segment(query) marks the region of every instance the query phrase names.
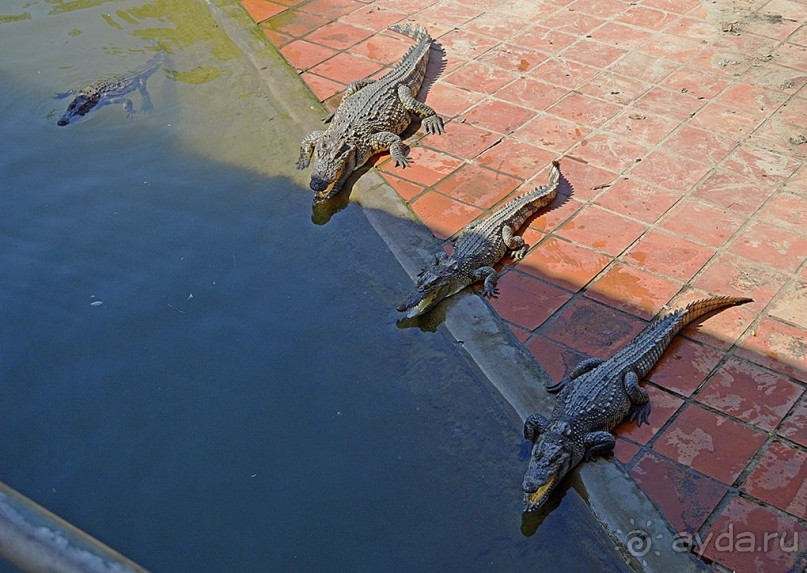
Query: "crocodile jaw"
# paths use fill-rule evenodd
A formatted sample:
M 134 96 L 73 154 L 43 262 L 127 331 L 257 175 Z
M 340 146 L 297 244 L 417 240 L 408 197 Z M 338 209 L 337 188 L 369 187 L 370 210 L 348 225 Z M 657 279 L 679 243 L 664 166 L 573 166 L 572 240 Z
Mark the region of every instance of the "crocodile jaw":
M 427 312 L 443 299 L 447 296 L 447 286 L 441 286 L 424 292 L 418 288 L 411 292 L 398 308 L 399 312 L 406 312 L 406 318 L 415 318 Z
M 557 474 L 552 474 L 546 482 L 534 492 L 524 494 L 524 512 L 529 512 L 537 510 L 548 498 L 558 480 Z

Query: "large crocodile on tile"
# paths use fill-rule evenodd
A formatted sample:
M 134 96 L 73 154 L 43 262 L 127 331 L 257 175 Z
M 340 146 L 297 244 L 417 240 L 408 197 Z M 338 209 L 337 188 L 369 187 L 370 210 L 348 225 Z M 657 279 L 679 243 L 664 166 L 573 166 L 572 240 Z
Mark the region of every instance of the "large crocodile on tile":
M 309 185 L 319 200 L 327 199 L 338 193 L 351 173 L 366 163 L 373 154 L 388 149 L 396 166 L 404 168 L 409 165 L 400 135 L 410 125 L 413 114 L 418 116 L 426 133 L 437 134 L 444 132 L 443 122 L 433 109 L 415 98 L 424 80 L 432 39 L 425 28 L 416 24 L 407 23 L 394 25 L 389 28 L 416 40 L 414 44 L 392 70 L 379 79 L 366 78 L 353 82 L 345 89 L 339 106 L 325 121 L 330 123 L 326 130 L 314 131 L 302 140 L 297 169 L 308 168 L 312 157 L 316 158 Z
M 560 392 L 550 419 L 534 413 L 524 423 L 524 437 L 534 444 L 522 486 L 524 494 L 524 512 L 534 511 L 543 505 L 557 485 L 569 471 L 582 461 L 588 461 L 594 456 L 608 454 L 613 450 L 616 441 L 610 431 L 626 417 L 641 424 L 647 421 L 651 407 L 647 393 L 638 383 L 652 369 L 677 333 L 691 322 L 713 311 L 750 302 L 750 298 L 716 296 L 708 299 L 699 300 L 653 321 L 630 343 L 607 360 L 592 358 L 583 361 L 558 383 L 547 388 L 549 392 Z
M 125 96 L 138 89 L 142 99 L 141 111 L 146 111 L 152 108 L 151 100 L 146 89 L 146 83 L 148 78 L 160 69 L 166 59 L 166 53 L 158 52 L 145 64 L 125 74 L 120 74 L 95 81 L 81 88 L 56 94 L 56 99 L 61 99 L 71 96 L 75 96 L 68 106 L 66 111 L 56 123 L 60 126 L 65 126 L 106 105 L 123 104 L 128 117 L 133 117 L 136 113 L 131 100 Z
M 456 293 L 477 281 L 484 280 L 483 295 L 493 297 L 497 293 L 496 286 L 498 274 L 492 266 L 500 261 L 509 250 L 516 260 L 523 258 L 529 248 L 522 237 L 515 234 L 527 220 L 541 208 L 552 202 L 556 196 L 560 178 L 559 162 L 555 161 L 552 165 L 547 183 L 509 201 L 486 219 L 472 223 L 462 230 L 456 239 L 452 254 L 448 255 L 441 251 L 435 254 L 433 263 L 419 274 L 416 286 L 398 307 L 398 311 L 406 313 L 407 318 L 413 318 L 427 312 L 443 299 Z

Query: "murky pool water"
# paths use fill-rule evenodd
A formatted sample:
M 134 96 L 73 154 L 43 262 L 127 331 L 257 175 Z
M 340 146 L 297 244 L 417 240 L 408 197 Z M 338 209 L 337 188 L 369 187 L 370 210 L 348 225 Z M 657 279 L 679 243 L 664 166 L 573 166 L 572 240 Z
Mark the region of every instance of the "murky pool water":
M 158 571 L 460 570 L 567 571 L 570 550 L 580 570 L 621 570 L 606 539 L 574 519 L 576 498 L 568 495 L 531 538 L 521 534 L 519 428 L 457 345 L 445 333 L 396 328 L 394 306 L 410 282 L 354 204 L 323 226 L 311 224 L 310 195 L 293 172 L 294 144 L 303 132 L 277 110 L 244 55 L 218 30 L 204 3 L 197 1 L 7 0 L 0 8 L 0 393 L 0 479 L 148 568 Z M 143 64 L 158 46 L 169 53 L 169 61 L 147 83 L 154 111 L 128 120 L 120 106 L 109 106 L 66 128 L 55 125 L 69 100 L 50 99 L 56 93 Z

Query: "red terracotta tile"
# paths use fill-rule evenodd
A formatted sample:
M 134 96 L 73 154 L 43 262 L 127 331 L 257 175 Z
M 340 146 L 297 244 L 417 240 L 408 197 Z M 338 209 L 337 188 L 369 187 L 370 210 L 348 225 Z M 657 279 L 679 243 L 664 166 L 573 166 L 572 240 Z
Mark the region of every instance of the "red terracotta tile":
M 680 122 L 631 108 L 627 108 L 607 124 L 603 129 L 640 144 L 650 146 L 657 144 L 677 127 Z
M 580 246 L 553 237 L 549 237 L 531 251 L 523 260 L 519 268 L 523 271 L 568 290 L 575 292 L 580 290 L 610 262 L 610 258 Z
M 694 199 L 687 198 L 678 203 L 661 222 L 661 226 L 688 239 L 697 241 L 713 247 L 720 247 L 727 243 L 744 222 L 744 218 L 728 210 L 710 205 Z
M 587 137 L 581 141 L 569 151 L 570 155 L 599 167 L 618 173 L 635 163 L 645 155 L 647 151 L 645 147 L 641 145 L 617 136 L 606 133 L 596 133 Z
M 620 439 L 617 435 L 617 438 L 613 452 L 614 457 L 624 466 L 629 464 L 636 456 L 639 452 L 640 448 L 634 444 L 624 439 Z
M 737 83 L 725 91 L 716 101 L 721 105 L 750 114 L 754 117 L 766 117 L 773 113 L 781 104 L 785 100 L 787 96 L 783 94 L 768 90 L 746 83 Z
M 807 184 L 803 188 L 792 179 L 786 184 L 789 188 L 793 182 L 793 192 L 780 192 L 760 211 L 760 219 L 767 224 L 781 228 L 785 228 L 796 234 L 804 235 L 806 231 L 804 223 L 804 214 L 807 210 L 807 198 L 804 194 L 804 189 L 807 189 Z M 803 171 L 807 175 L 807 170 Z
M 654 88 L 649 91 L 636 102 L 634 106 L 637 110 L 645 112 L 648 114 L 658 114 L 673 119 L 681 121 L 685 120 L 694 114 L 704 105 L 705 101 L 697 99 L 697 97 L 678 91 L 672 91 L 661 88 Z
M 696 186 L 693 196 L 698 197 L 727 210 L 746 215 L 751 215 L 762 205 L 775 190 L 773 186 L 762 186 L 744 177 L 735 174 L 718 171 L 713 171 L 705 180 Z
M 522 47 L 511 44 L 505 44 L 494 47 L 479 58 L 479 62 L 513 72 L 518 73 L 524 73 L 530 70 L 540 63 L 547 59 L 548 55 L 535 49 Z
M 517 179 L 476 165 L 465 165 L 450 175 L 435 187 L 440 192 L 457 199 L 474 205 L 485 210 L 491 207 L 518 187 L 520 183 Z
M 404 169 L 398 168 L 389 163 L 379 167 L 383 172 L 402 177 L 427 187 L 433 185 L 454 171 L 462 165 L 462 161 L 439 152 L 420 146 L 410 148 L 409 154 L 410 166 Z
M 544 166 L 556 158 L 556 154 L 532 145 L 508 138 L 487 150 L 477 158 L 477 162 L 490 168 L 510 174 L 523 179 L 527 179 L 531 177 Z
M 800 166 L 800 162 L 796 159 L 771 152 L 763 149 L 746 146 L 736 148 L 720 166 L 724 169 L 753 178 L 762 183 L 770 184 L 787 178 Z
M 750 363 L 732 358 L 725 364 L 709 379 L 696 398 L 700 402 L 743 421 L 771 432 L 784 417 L 803 392 L 803 388 L 781 376 L 770 373 Z
M 749 144 L 775 152 L 790 156 L 798 156 L 801 145 L 802 129 L 798 126 L 792 126 L 781 121 L 775 114 L 758 127 L 748 140 Z M 807 73 L 804 80 L 807 82 Z
M 617 262 L 612 266 L 586 290 L 586 296 L 643 318 L 648 319 L 652 318 L 681 288 L 680 284 L 654 275 L 640 269 Z
M 590 33 L 587 37 L 603 43 L 623 49 L 628 50 L 628 57 L 636 52 L 632 51 L 650 38 L 654 33 L 642 30 L 613 21 L 609 21 Z
M 752 132 L 760 123 L 762 119 L 756 119 L 748 115 L 731 108 L 717 104 L 711 104 L 698 111 L 689 124 L 699 127 L 708 131 L 713 131 L 731 137 L 738 139 Z
M 444 36 L 440 37 L 440 42 L 447 54 L 450 54 L 452 59 L 467 60 L 475 59 L 499 43 L 499 41 L 479 34 L 474 34 L 464 30 L 457 29 L 450 32 Z
M 620 0 L 577 0 L 568 6 L 571 9 L 602 18 L 609 19 L 624 11 L 630 5 Z
M 649 452 L 643 454 L 630 473 L 639 486 L 661 510 L 678 532 L 696 533 L 727 492 L 726 487 L 697 473 L 683 468 L 656 454 Z
M 706 263 L 714 255 L 714 250 L 667 234 L 661 231 L 652 230 L 634 244 L 624 256 L 625 260 L 652 271 L 685 282 L 690 280 Z
M 745 305 L 748 310 L 760 310 L 766 306 L 781 289 L 786 281 L 786 276 L 764 267 L 729 254 L 720 254 L 712 261 L 708 267 L 693 283 L 698 288 L 725 295 L 742 296 L 749 296 L 755 300 Z
M 639 5 L 630 8 L 617 18 L 618 21 L 655 31 L 660 31 L 680 16 L 676 14 Z
M 678 68 L 680 64 L 663 59 L 639 53 L 634 51 L 628 54 L 612 65 L 609 69 L 617 73 L 627 76 L 640 78 L 645 81 L 650 82 L 657 82 L 667 76 L 674 70 Z
M 708 320 L 697 321 L 684 329 L 682 335 L 688 339 L 698 341 L 723 351 L 728 351 L 738 339 L 757 318 L 757 313 L 742 306 L 734 306 L 722 310 L 708 317 Z M 691 288 L 687 288 L 683 293 L 676 298 L 670 308 L 681 308 L 694 301 L 711 297 L 718 294 Z
M 736 142 L 726 137 L 707 131 L 684 125 L 664 143 L 665 149 L 696 161 L 711 164 L 715 164 L 724 158 L 735 147 Z
M 478 216 L 482 211 L 475 207 L 461 203 L 436 192 L 428 191 L 412 203 L 411 207 L 421 220 L 432 232 L 436 236 L 440 238 L 446 238 L 454 234 Z
M 288 10 L 262 23 L 261 27 L 271 40 L 275 34 L 281 34 L 292 37 L 301 37 L 310 32 L 318 29 L 328 23 L 328 19 L 295 10 Z
M 618 434 L 640 444 L 646 445 L 655 434 L 660 430 L 682 405 L 684 401 L 670 393 L 660 389 L 655 386 L 645 384 L 644 387 L 650 397 L 651 411 L 647 423 L 639 427 L 635 421 L 623 420 L 613 431 Z
M 506 320 L 529 330 L 533 330 L 539 327 L 548 318 L 571 298 L 570 294 L 558 288 L 540 281 L 528 275 L 512 271 L 507 273 L 498 281 L 499 296 L 491 300 L 491 304 L 498 314 Z
M 287 9 L 286 6 L 264 0 L 241 0 L 241 3 L 247 11 L 252 19 L 257 23 L 261 22 Z
M 380 70 L 381 66 L 377 63 L 370 60 L 345 53 L 340 53 L 335 56 L 311 68 L 311 72 L 324 77 L 347 84 L 355 80 L 367 77 L 372 75 Z
M 662 82 L 662 86 L 675 91 L 678 91 L 699 97 L 710 99 L 714 97 L 722 91 L 728 84 L 725 78 L 698 70 L 684 68 L 680 68 L 669 76 Z
M 699 5 L 698 0 L 644 0 L 641 5 L 679 14 L 685 14 Z
M 637 239 L 645 230 L 645 226 L 604 210 L 596 206 L 587 206 L 580 211 L 557 232 L 557 234 L 575 242 L 588 246 L 612 256 L 616 256 Z
M 616 174 L 612 172 L 581 161 L 575 161 L 571 160 L 561 162 L 561 171 L 563 178 L 559 189 L 559 193 L 566 193 L 569 189 L 575 198 L 582 201 L 587 201 L 600 194 L 605 187 L 616 179 Z M 571 189 L 564 188 L 564 180 L 570 185 Z
M 546 18 L 541 21 L 541 26 L 555 31 L 565 33 L 577 37 L 585 36 L 590 33 L 596 28 L 603 23 L 602 19 L 575 11 L 567 9 L 559 11 L 555 14 Z
M 547 209 L 543 210 L 541 216 L 535 219 L 530 223 L 530 227 L 545 233 L 550 232 L 564 223 L 582 207 L 583 203 L 573 198 L 559 194 L 559 198 L 554 201 Z
M 335 19 L 345 15 L 361 7 L 361 3 L 350 0 L 311 0 L 300 6 L 300 10 L 331 19 Z
M 807 83 L 807 76 L 802 72 L 770 62 L 766 62 L 759 65 L 755 65 L 746 72 L 743 76 L 743 80 L 761 88 L 783 93 L 788 94 L 796 93 L 799 89 Z
M 523 344 L 531 337 L 531 333 L 528 331 L 519 327 L 509 324 L 508 323 L 508 327 L 515 338 L 519 342 Z
M 559 153 L 563 152 L 576 141 L 588 134 L 590 130 L 584 127 L 542 113 L 516 131 L 514 136 L 518 139 L 526 142 L 536 144 Z
M 601 126 L 620 111 L 621 107 L 617 105 L 604 102 L 588 96 L 577 93 L 571 93 L 560 101 L 549 108 L 547 111 L 554 115 L 595 129 Z
M 407 52 L 411 45 L 411 41 L 407 42 L 399 39 L 383 35 L 377 35 L 369 38 L 354 46 L 351 50 L 352 54 L 360 55 L 382 64 L 391 64 L 396 62 Z
M 686 192 L 709 171 L 709 167 L 704 165 L 660 151 L 653 151 L 631 170 L 629 175 L 682 194 Z
M 783 43 L 776 48 L 775 56 L 778 62 L 782 65 L 802 72 L 807 71 L 807 28 L 802 28 L 799 33 L 804 37 L 805 41 L 801 41 L 802 45 L 797 45 L 792 37 L 789 42 Z
M 542 336 L 537 336 L 526 346 L 530 352 L 542 365 L 553 382 L 557 382 L 580 362 L 586 358 L 586 356 L 570 349 L 562 346 Z
M 386 180 L 396 191 L 404 201 L 409 201 L 423 192 L 424 188 L 419 185 L 394 176 L 388 173 L 383 174 L 383 176 Z
M 626 49 L 616 47 L 605 43 L 597 42 L 587 39 L 582 39 L 562 51 L 559 56 L 591 66 L 602 68 L 609 66 L 627 53 Z
M 720 38 L 721 32 L 719 28 L 710 22 L 692 18 L 685 17 L 679 19 L 671 24 L 665 31 L 671 34 L 697 41 L 704 42 L 712 42 Z
M 807 343 L 805 339 L 803 329 L 792 326 L 770 318 L 763 318 L 760 322 L 742 341 L 736 355 L 771 369 L 807 383 Z
M 289 63 L 298 70 L 306 70 L 337 54 L 337 51 L 302 40 L 296 40 L 279 49 Z
M 483 102 L 464 114 L 465 120 L 469 123 L 497 133 L 508 134 L 525 124 L 528 120 L 534 116 L 535 112 L 506 102 L 491 99 Z
M 652 85 L 639 79 L 620 75 L 609 70 L 605 70 L 580 87 L 579 91 L 584 94 L 590 95 L 612 103 L 623 105 L 627 105 L 642 95 L 650 89 Z
M 702 50 L 702 45 L 697 41 L 669 34 L 663 33 L 656 36 L 638 48 L 638 52 L 654 57 L 667 59 L 666 60 L 683 64 L 698 54 Z
M 804 21 L 803 12 L 801 16 L 791 17 L 786 17 L 779 9 L 772 6 L 776 2 L 772 2 L 765 6 L 760 12 L 757 18 L 750 19 L 743 26 L 743 31 L 746 32 L 780 40 L 784 39 L 797 30 Z M 785 2 L 794 6 L 799 6 L 798 2 Z
M 716 479 L 727 485 L 731 485 L 765 441 L 765 434 L 694 405 L 686 405 L 673 421 L 654 443 L 653 450 L 678 462 Z
M 546 60 L 535 68 L 532 73 L 533 77 L 539 77 L 548 83 L 561 87 L 569 89 L 576 89 L 596 75 L 600 71 L 596 68 L 568 60 L 558 56 Z
M 453 117 L 465 111 L 483 99 L 483 95 L 479 93 L 466 90 L 444 82 L 438 82 L 430 88 L 428 95 L 428 104 L 436 110 L 441 117 L 448 119 Z
M 696 343 L 682 337 L 675 337 L 672 342 L 655 367 L 648 375 L 649 380 L 662 387 L 688 397 L 697 389 L 723 357 L 722 353 L 702 344 Z
M 345 50 L 351 47 L 372 35 L 372 32 L 353 26 L 336 22 L 332 22 L 319 28 L 306 36 L 307 40 L 332 48 L 341 50 Z
M 317 75 L 307 72 L 300 75 L 307 85 L 320 101 L 324 101 L 345 88 L 345 85 Z
M 796 538 L 803 540 L 807 534 L 807 529 L 795 520 L 741 497 L 734 497 L 720 514 L 710 529 L 702 536 L 703 546 L 697 552 L 737 573 L 793 573 L 799 570 L 800 546 Z M 803 559 L 800 566 L 803 570 Z
M 803 446 L 807 447 L 807 394 L 805 394 L 787 417 L 779 428 L 778 433 L 781 436 L 791 440 Z
M 342 23 L 348 24 L 377 31 L 382 31 L 386 29 L 391 25 L 408 17 L 406 13 L 381 6 L 375 5 L 363 7 L 339 18 Z
M 541 329 L 541 334 L 587 355 L 607 359 L 631 341 L 646 326 L 645 322 L 587 298 L 578 296 L 556 317 L 551 322 Z
M 445 81 L 450 84 L 472 91 L 480 92 L 485 94 L 492 93 L 509 83 L 517 77 L 513 72 L 508 71 L 495 67 L 481 64 L 477 62 L 471 62 L 446 77 Z
M 499 90 L 495 94 L 497 98 L 531 109 L 538 110 L 544 110 L 569 92 L 566 89 L 550 85 L 528 78 L 519 78 L 514 82 Z
M 500 136 L 468 124 L 455 121 L 447 124 L 445 132 L 439 135 L 427 135 L 421 142 L 432 147 L 470 160 L 493 145 L 499 140 Z
M 416 18 L 418 22 L 436 22 L 451 27 L 462 27 L 462 29 L 467 29 L 466 23 L 483 13 L 483 9 L 476 7 L 454 2 L 438 2 L 418 13 Z
M 780 270 L 794 272 L 800 267 L 807 252 L 807 237 L 796 236 L 786 230 L 782 230 L 762 223 L 758 223 L 750 226 L 743 231 L 729 248 L 728 251 L 743 257 L 772 266 Z
M 784 322 L 788 322 L 807 330 L 807 282 L 803 281 L 797 281 L 786 287 L 770 308 L 769 311 L 770 315 Z
M 527 31 L 516 36 L 509 41 L 516 45 L 528 48 L 532 48 L 548 54 L 556 54 L 561 50 L 572 43 L 578 38 L 574 35 L 564 33 L 555 29 L 552 29 L 541 26 L 536 26 Z
M 596 199 L 595 204 L 647 223 L 653 223 L 679 199 L 680 195 L 676 193 L 625 178 L 619 178 Z M 640 255 L 633 261 L 642 266 L 646 266 L 639 262 Z M 650 258 L 645 256 L 645 260 Z

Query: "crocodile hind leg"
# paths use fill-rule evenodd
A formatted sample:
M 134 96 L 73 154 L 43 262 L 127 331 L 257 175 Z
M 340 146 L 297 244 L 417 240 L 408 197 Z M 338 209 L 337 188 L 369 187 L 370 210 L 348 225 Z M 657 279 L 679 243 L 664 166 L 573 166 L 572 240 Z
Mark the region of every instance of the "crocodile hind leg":
M 409 87 L 404 84 L 398 85 L 398 95 L 401 102 L 406 110 L 418 116 L 421 120 L 421 125 L 427 134 L 441 134 L 444 130 L 443 121 L 432 108 L 416 99 L 412 95 Z
M 507 248 L 510 249 L 512 257 L 517 260 L 521 260 L 526 254 L 529 247 L 521 236 L 515 235 L 513 228 L 508 225 L 504 225 L 502 229 L 502 237 Z
M 545 432 L 549 424 L 547 419 L 541 415 L 536 413 L 531 415 L 525 420 L 523 432 L 524 438 L 534 444 L 541 434 Z
M 114 98 L 111 98 L 105 101 L 102 99 L 96 107 L 96 110 L 100 108 L 105 105 L 111 105 L 122 104 L 128 118 L 132 118 L 136 115 L 132 101 L 128 98 L 124 97 L 118 97 Z
M 610 432 L 604 431 L 593 431 L 585 435 L 584 440 L 585 449 L 584 461 L 588 461 L 596 456 L 607 455 L 613 451 L 615 444 L 615 438 Z
M 397 134 L 387 131 L 383 131 L 372 134 L 368 141 L 373 153 L 389 149 L 391 156 L 394 161 L 395 166 L 403 168 L 407 167 L 410 163 L 405 154 L 405 147 L 402 140 Z
M 472 276 L 473 276 L 474 281 L 483 280 L 484 278 L 484 283 L 482 292 L 483 296 L 490 298 L 495 297 L 499 292 L 496 286 L 498 279 L 498 275 L 494 268 L 486 265 L 475 270 Z
M 153 105 L 149 94 L 146 89 L 145 81 L 141 79 L 138 84 L 138 90 L 140 94 L 141 98 L 141 105 L 140 112 L 147 112 L 153 110 Z
M 572 371 L 572 372 L 565 376 L 556 384 L 547 386 L 546 390 L 551 393 L 556 393 L 563 389 L 567 384 L 581 375 L 595 368 L 605 361 L 603 359 L 595 358 L 589 358 L 579 363 Z
M 365 87 L 375 82 L 376 80 L 369 78 L 364 78 L 350 83 L 342 93 L 341 101 L 342 101 L 356 93 Z M 328 116 L 323 119 L 323 123 L 329 123 L 333 118 L 337 110 L 333 110 Z
M 636 372 L 631 370 L 626 373 L 624 377 L 624 387 L 631 401 L 632 407 L 627 418 L 631 421 L 636 420 L 639 426 L 643 423 L 647 422 L 649 414 L 651 410 L 651 406 L 647 392 L 639 386 L 639 378 Z
M 319 130 L 318 130 L 311 133 L 304 138 L 301 143 L 300 154 L 296 165 L 297 169 L 303 169 L 307 168 L 313 155 L 315 143 L 323 136 L 324 132 Z

